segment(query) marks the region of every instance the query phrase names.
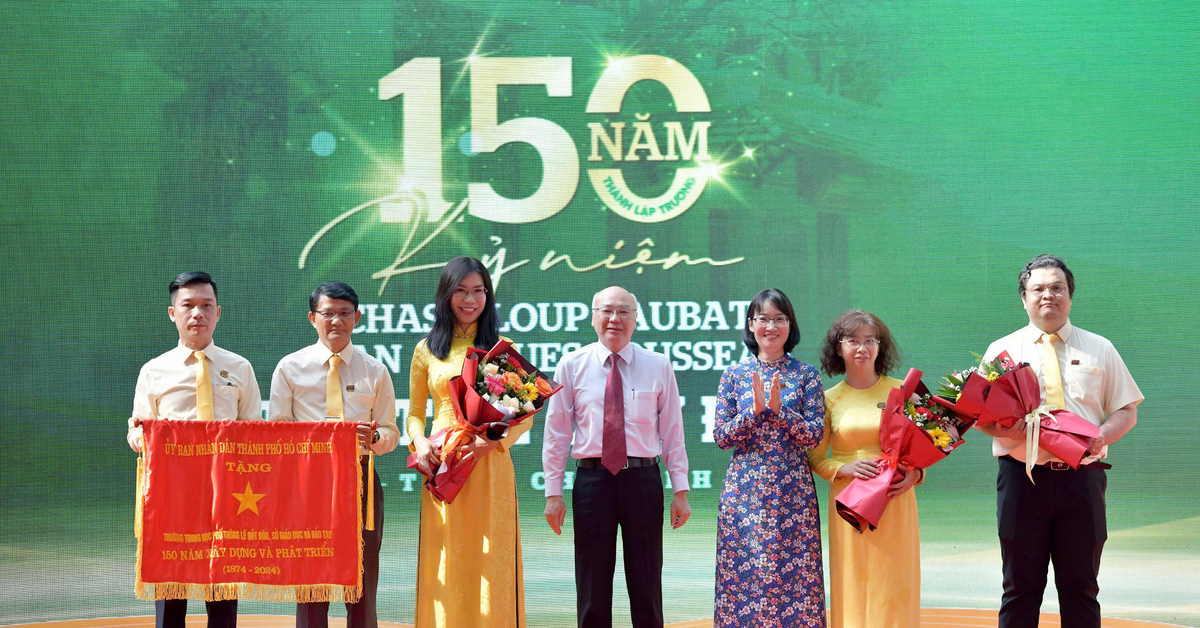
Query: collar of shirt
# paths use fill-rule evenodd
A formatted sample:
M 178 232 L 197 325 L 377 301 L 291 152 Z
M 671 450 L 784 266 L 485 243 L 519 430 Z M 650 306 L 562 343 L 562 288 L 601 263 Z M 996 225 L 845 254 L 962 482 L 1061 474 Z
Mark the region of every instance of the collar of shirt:
M 195 363 L 193 356 L 195 350 L 187 347 L 181 340 L 174 351 L 179 357 L 181 362 L 185 365 L 190 365 Z M 210 362 L 215 361 L 216 357 L 222 350 L 213 343 L 210 339 L 210 343 L 201 349 Z
M 314 344 L 309 346 L 307 350 L 313 358 L 322 364 L 328 366 L 328 362 L 334 353 L 327 347 L 319 341 Z M 341 359 L 343 364 L 350 366 L 356 353 L 354 344 L 350 341 L 343 350 L 336 353 Z
M 1046 333 L 1031 322 L 1025 328 L 1027 331 L 1025 341 L 1031 344 L 1037 343 L 1042 335 Z M 1065 346 L 1068 343 L 1073 330 L 1073 327 L 1069 319 L 1056 331 L 1051 333 L 1057 334 Z
M 613 352 L 601 342 L 597 341 L 594 345 L 593 358 L 602 364 L 605 364 L 609 357 Z M 635 353 L 632 341 L 624 346 L 620 351 L 616 352 L 622 359 L 625 365 L 631 366 Z

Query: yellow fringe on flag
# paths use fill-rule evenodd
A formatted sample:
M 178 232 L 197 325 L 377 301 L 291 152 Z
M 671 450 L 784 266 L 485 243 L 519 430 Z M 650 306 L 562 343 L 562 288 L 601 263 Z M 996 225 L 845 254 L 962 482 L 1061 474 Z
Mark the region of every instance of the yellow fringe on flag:
M 346 601 L 356 601 L 362 595 L 364 575 L 364 544 L 362 536 L 363 522 L 363 512 L 361 508 L 356 508 L 355 510 L 359 519 L 357 531 L 358 541 L 357 545 L 358 551 L 357 561 L 358 567 L 357 584 L 354 588 L 356 597 L 352 600 Z M 359 504 L 361 502 L 365 488 L 361 472 L 356 472 L 355 476 L 357 479 Z M 371 493 L 373 496 L 373 475 L 369 477 L 371 484 Z M 369 501 L 367 506 L 372 507 L 373 503 Z M 373 462 L 373 457 L 369 462 Z
M 139 549 L 142 535 L 142 530 L 144 491 L 143 478 L 145 474 L 145 466 L 144 453 L 140 451 L 137 463 L 137 473 L 135 487 L 136 496 L 135 505 L 135 524 L 134 528 L 135 536 L 139 541 Z
M 232 600 L 238 599 L 277 602 L 305 603 L 310 602 L 356 602 L 361 598 L 362 590 L 361 583 L 354 587 L 325 584 L 315 585 L 270 585 L 250 583 L 207 584 L 203 583 L 146 583 L 138 582 L 137 598 L 149 601 L 168 599 L 191 599 L 209 601 Z
M 374 509 L 373 488 L 374 466 L 374 455 L 373 451 L 369 450 L 368 457 L 368 466 L 367 481 L 371 483 L 371 487 L 366 487 L 361 490 L 367 490 L 366 521 L 365 529 L 369 531 L 374 531 L 375 527 L 374 522 Z

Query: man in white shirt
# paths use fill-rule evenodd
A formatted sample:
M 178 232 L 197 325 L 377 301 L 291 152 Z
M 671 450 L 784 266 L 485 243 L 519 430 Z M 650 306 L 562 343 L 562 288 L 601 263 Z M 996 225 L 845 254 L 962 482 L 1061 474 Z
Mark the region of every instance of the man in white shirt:
M 143 435 L 139 420 L 261 420 L 261 394 L 252 367 L 245 358 L 216 346 L 211 340 L 222 310 L 217 302 L 217 287 L 211 276 L 203 272 L 186 272 L 178 275 L 169 285 L 170 305 L 167 312 L 178 331 L 179 345 L 146 363 L 140 371 L 136 386 L 133 410 L 126 439 L 134 451 L 141 452 L 143 445 Z M 184 628 L 187 609 L 187 599 L 156 600 L 156 628 Z M 235 628 L 237 615 L 237 599 L 206 602 L 209 628 Z
M 308 319 L 318 333 L 318 342 L 284 357 L 273 373 L 268 416 L 270 420 L 307 421 L 339 420 L 358 423 L 364 487 L 371 486 L 374 494 L 374 530 L 363 530 L 363 595 L 357 603 L 347 603 L 347 628 L 377 628 L 376 597 L 383 526 L 383 492 L 378 474 L 367 478 L 367 449 L 377 455 L 387 454 L 396 447 L 400 436 L 395 420 L 395 392 L 390 373 L 382 363 L 351 343 L 351 335 L 361 316 L 356 292 L 344 282 L 329 282 L 317 287 L 310 296 Z M 326 628 L 328 624 L 328 602 L 297 604 L 296 628 Z M 366 493 L 361 507 L 366 518 Z
M 1039 447 L 1032 483 L 1025 473 L 1025 423 L 1019 420 L 1010 430 L 991 426 L 980 430 L 994 437 L 993 452 L 999 460 L 997 517 L 1003 564 L 1004 590 L 999 617 L 1000 628 L 1036 627 L 1047 578 L 1047 565 L 1053 561 L 1063 627 L 1100 627 L 1098 573 L 1102 549 L 1107 536 L 1105 497 L 1108 446 L 1123 437 L 1137 422 L 1137 405 L 1144 399 L 1119 354 L 1107 339 L 1071 325 L 1069 317 L 1075 285 L 1074 278 L 1064 261 L 1052 255 L 1038 255 L 1025 266 L 1019 278 L 1019 291 L 1030 325 L 992 343 L 984 356 L 987 361 L 1006 350 L 1017 363 L 1028 363 L 1038 374 L 1044 403 L 1069 410 L 1101 428 L 1077 471 Z
M 609 287 L 594 296 L 592 322 L 599 340 L 563 357 L 554 376 L 563 387 L 549 402 L 544 431 L 543 456 L 547 502 L 545 517 L 556 534 L 560 534 L 566 510 L 562 495 L 568 450 L 577 463 L 572 499 L 578 624 L 580 628 L 611 627 L 617 528 L 621 530 L 627 589 L 634 628 L 663 626 L 661 573 L 662 567 L 663 488 L 657 456 L 662 456 L 674 491 L 670 512 L 672 528 L 682 527 L 689 517 L 687 462 L 678 385 L 668 358 L 630 343 L 637 321 L 637 302 L 633 295 L 619 287 Z

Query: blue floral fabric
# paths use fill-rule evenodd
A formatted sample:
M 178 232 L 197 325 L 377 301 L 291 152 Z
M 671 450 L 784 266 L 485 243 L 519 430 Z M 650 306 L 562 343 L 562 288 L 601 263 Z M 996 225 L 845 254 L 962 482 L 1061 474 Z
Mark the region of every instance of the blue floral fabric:
M 826 617 L 821 552 L 819 505 L 805 450 L 818 446 L 823 435 L 825 404 L 821 381 L 817 369 L 788 355 L 770 363 L 752 357 L 724 371 L 719 386 L 713 439 L 722 449 L 734 449 L 720 498 L 716 571 L 715 627 L 742 627 L 825 626 Z M 758 372 L 769 396 L 770 382 L 775 373 L 780 374 L 781 406 L 779 414 L 770 410 L 754 415 L 752 374 Z

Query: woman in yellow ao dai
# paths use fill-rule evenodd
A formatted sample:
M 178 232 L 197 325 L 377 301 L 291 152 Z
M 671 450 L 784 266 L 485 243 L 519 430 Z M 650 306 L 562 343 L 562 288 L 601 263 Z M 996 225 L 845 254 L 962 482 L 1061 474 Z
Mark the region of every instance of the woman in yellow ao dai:
M 917 500 L 911 488 L 924 478 L 922 470 L 910 469 L 899 475 L 889 491 L 890 498 L 876 530 L 859 533 L 836 513 L 834 498 L 855 478 L 869 479 L 879 472 L 874 460 L 881 456 L 879 430 L 881 410 L 891 388 L 901 386 L 900 381 L 885 375 L 899 363 L 899 354 L 888 328 L 874 315 L 857 309 L 842 314 L 831 326 L 822 349 L 822 367 L 828 376 L 846 374 L 846 379 L 826 391 L 826 428 L 821 444 L 809 452 L 809 462 L 815 473 L 830 482 L 828 529 L 830 595 L 828 601 L 831 628 L 908 628 L 920 625 L 920 550 Z
M 533 425 L 531 419 L 514 426 L 500 442 L 480 437 L 470 446 L 480 461 L 455 499 L 449 505 L 438 500 L 422 489 L 415 619 L 417 628 L 523 628 L 525 624 L 523 580 L 514 468 L 509 453 L 510 446 Z M 468 347 L 490 349 L 499 339 L 491 279 L 484 265 L 474 258 L 458 257 L 447 263 L 438 284 L 433 331 L 415 347 L 410 376 L 410 407 L 405 426 L 421 462 L 436 468 L 438 462 L 428 436 L 450 425 L 454 418 L 447 383 L 460 373 Z M 427 399 L 433 397 L 433 423 L 426 432 Z

